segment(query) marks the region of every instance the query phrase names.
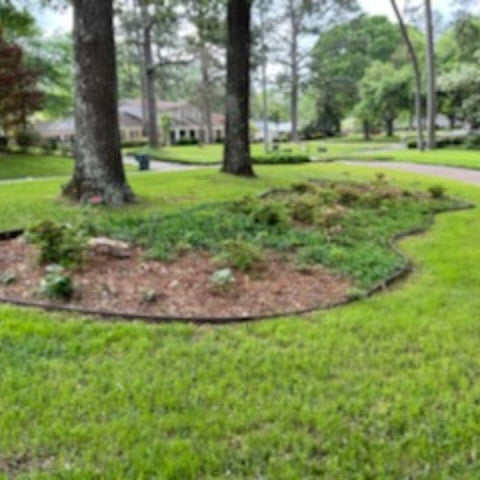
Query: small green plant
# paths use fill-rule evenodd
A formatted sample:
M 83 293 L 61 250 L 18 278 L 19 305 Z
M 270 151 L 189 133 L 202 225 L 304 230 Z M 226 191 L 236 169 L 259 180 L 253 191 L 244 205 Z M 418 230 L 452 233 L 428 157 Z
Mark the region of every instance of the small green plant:
M 440 199 L 445 197 L 446 192 L 446 188 L 442 185 L 438 184 L 436 184 L 429 187 L 428 190 L 432 198 L 436 199 Z
M 47 297 L 51 299 L 62 300 L 69 300 L 73 295 L 74 291 L 73 282 L 70 276 L 66 275 L 62 273 L 50 273 L 43 277 L 40 283 L 40 292 Z
M 12 272 L 6 271 L 0 277 L 0 283 L 5 286 L 7 286 L 15 282 L 17 278 L 16 276 L 17 275 Z
M 257 206 L 251 214 L 253 222 L 269 226 L 274 226 L 283 225 L 287 224 L 288 215 L 285 206 L 279 202 L 259 202 Z
M 214 290 L 221 293 L 224 293 L 230 290 L 232 286 L 235 282 L 235 278 L 233 273 L 230 268 L 226 268 L 215 271 L 210 278 L 210 282 Z
M 339 197 L 339 203 L 343 205 L 349 206 L 354 204 L 361 198 L 361 194 L 358 188 L 352 185 L 344 185 L 340 184 L 336 189 L 338 193 Z
M 217 256 L 216 260 L 220 263 L 228 265 L 241 271 L 249 271 L 255 269 L 253 268 L 259 269 L 263 268 L 265 263 L 265 256 L 263 251 L 253 244 L 241 239 L 236 239 L 232 240 L 227 240 L 222 243 L 222 249 L 220 255 Z
M 59 224 L 49 220 L 45 220 L 27 229 L 26 240 L 35 245 L 39 248 L 39 262 L 42 264 L 58 264 L 68 268 L 78 266 L 83 262 L 86 248 L 86 240 L 81 230 L 70 225 L 66 224 Z
M 318 207 L 318 199 L 313 195 L 308 195 L 304 194 L 306 195 L 299 196 L 293 200 L 290 206 L 290 215 L 293 220 L 309 225 L 314 224 L 316 212 L 316 210 Z

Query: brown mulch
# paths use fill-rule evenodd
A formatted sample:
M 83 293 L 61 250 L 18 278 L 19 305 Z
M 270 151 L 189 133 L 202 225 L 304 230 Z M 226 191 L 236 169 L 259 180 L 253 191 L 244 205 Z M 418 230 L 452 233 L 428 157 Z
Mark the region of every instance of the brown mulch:
M 272 254 L 264 271 L 246 273 L 234 272 L 235 283 L 225 290 L 212 285 L 210 277 L 219 268 L 207 252 L 191 252 L 170 263 L 146 260 L 141 249 L 133 248 L 131 258 L 117 259 L 105 255 L 90 253 L 86 266 L 72 273 L 76 294 L 69 303 L 51 302 L 39 293 L 40 280 L 46 273 L 45 268 L 36 263 L 37 250 L 20 238 L 0 242 L 0 273 L 10 272 L 16 276 L 15 281 L 9 285 L 0 284 L 0 297 L 5 299 L 59 304 L 87 309 L 104 310 L 116 313 L 181 317 L 207 317 L 214 318 L 259 316 L 325 307 L 338 303 L 346 299 L 348 290 L 352 287 L 352 280 L 321 267 L 316 267 L 307 271 L 300 271 L 289 261 Z

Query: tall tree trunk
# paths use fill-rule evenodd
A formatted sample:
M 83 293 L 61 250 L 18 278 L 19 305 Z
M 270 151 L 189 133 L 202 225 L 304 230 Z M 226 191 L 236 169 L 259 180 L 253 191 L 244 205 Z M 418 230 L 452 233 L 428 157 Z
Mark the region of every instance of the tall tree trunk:
M 435 66 L 435 54 L 434 45 L 433 24 L 432 15 L 431 0 L 425 0 L 425 13 L 426 23 L 427 45 L 427 56 L 428 78 L 427 103 L 427 130 L 428 134 L 427 147 L 430 149 L 435 149 L 436 112 L 436 89 Z
M 74 42 L 75 64 L 75 167 L 73 177 L 63 190 L 64 195 L 78 201 L 87 201 L 94 196 L 99 196 L 107 204 L 120 204 L 134 200 L 134 196 L 126 181 L 120 149 L 120 138 L 118 117 L 116 60 L 113 27 L 113 9 L 112 0 L 74 0 Z
M 250 71 L 250 24 L 251 0 L 228 0 L 228 7 L 227 72 L 226 119 L 226 133 L 222 171 L 237 175 L 254 176 L 250 154 L 249 131 L 249 105 Z
M 394 119 L 390 118 L 386 118 L 385 121 L 386 135 L 389 137 L 393 137 L 394 135 Z
M 290 78 L 291 86 L 290 100 L 291 104 L 290 106 L 291 114 L 291 136 L 293 142 L 299 142 L 298 127 L 298 106 L 299 84 L 298 59 L 298 52 L 297 33 L 293 27 L 291 50 L 290 54 L 291 56 L 291 80 Z
M 364 120 L 363 123 L 363 133 L 364 139 L 365 141 L 369 141 L 371 140 L 370 131 L 370 123 L 368 120 Z
M 265 6 L 263 3 L 260 7 L 260 11 L 262 52 L 262 97 L 263 135 L 264 150 L 267 154 L 269 150 L 269 133 L 268 110 L 268 90 L 267 67 L 267 49 L 265 37 Z
M 417 129 L 417 149 L 424 151 L 423 125 L 422 93 L 422 86 L 421 71 L 419 65 L 418 58 L 412 43 L 404 21 L 397 4 L 395 0 L 390 0 L 398 21 L 403 39 L 406 45 L 414 71 L 415 81 L 415 106 Z
M 154 148 L 159 147 L 158 121 L 157 114 L 156 94 L 155 83 L 155 69 L 153 61 L 151 34 L 153 23 L 148 12 L 148 3 L 144 0 L 140 0 L 141 15 L 142 21 L 143 47 L 145 74 L 146 88 L 146 95 L 148 119 L 148 125 L 147 132 L 150 146 Z
M 213 133 L 212 114 L 210 98 L 211 88 L 208 54 L 207 48 L 203 40 L 200 47 L 202 82 L 202 98 L 204 125 L 206 126 L 207 136 L 207 143 L 213 143 Z

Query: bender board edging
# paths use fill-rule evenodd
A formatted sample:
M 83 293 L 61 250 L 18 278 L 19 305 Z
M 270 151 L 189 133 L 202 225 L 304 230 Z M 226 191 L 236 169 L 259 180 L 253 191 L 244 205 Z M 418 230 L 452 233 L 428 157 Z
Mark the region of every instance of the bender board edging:
M 326 306 L 262 315 L 216 317 L 151 315 L 118 312 L 106 310 L 91 309 L 51 303 L 37 302 L 12 299 L 0 297 L 0 304 L 29 308 L 39 309 L 47 312 L 72 313 L 82 316 L 90 316 L 115 321 L 141 321 L 153 324 L 184 323 L 196 325 L 209 325 L 216 326 L 248 323 L 266 320 L 278 319 L 293 316 L 304 316 L 315 312 L 328 311 L 342 306 L 346 306 L 358 301 L 369 298 L 378 293 L 385 291 L 394 284 L 407 277 L 414 271 L 414 264 L 406 255 L 397 248 L 396 243 L 406 237 L 423 234 L 428 231 L 434 223 L 437 214 L 467 210 L 475 208 L 474 203 L 462 203 L 464 204 L 439 211 L 432 211 L 423 226 L 412 228 L 396 234 L 388 242 L 389 246 L 405 263 L 392 274 L 358 295 L 353 295 L 342 301 L 336 302 Z M 24 228 L 0 232 L 0 241 L 10 240 L 19 237 L 24 233 Z M 261 194 L 264 196 L 281 189 L 273 189 Z

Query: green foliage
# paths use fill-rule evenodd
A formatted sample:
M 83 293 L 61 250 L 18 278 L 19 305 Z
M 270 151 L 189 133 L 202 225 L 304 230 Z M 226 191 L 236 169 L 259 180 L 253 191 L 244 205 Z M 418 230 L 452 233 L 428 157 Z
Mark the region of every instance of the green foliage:
M 265 254 L 261 249 L 252 243 L 246 241 L 239 238 L 235 239 L 227 240 L 222 243 L 220 253 L 216 259 L 219 263 L 224 264 L 236 269 L 244 272 L 261 269 L 265 264 Z
M 148 144 L 147 140 L 143 139 L 140 139 L 136 140 L 128 140 L 122 141 L 121 146 L 123 148 L 135 148 L 144 147 Z
M 428 189 L 428 191 L 432 197 L 432 198 L 436 199 L 440 199 L 445 197 L 446 191 L 446 187 L 440 184 L 436 184 L 431 186 Z
M 188 146 L 197 145 L 199 144 L 199 140 L 197 138 L 193 138 L 183 137 L 185 138 L 180 138 L 176 141 L 175 145 L 180 146 Z
M 5 272 L 3 272 L 0 276 L 0 283 L 3 285 L 9 285 L 15 282 L 17 278 L 15 274 L 13 272 L 7 271 Z
M 35 131 L 27 129 L 28 130 L 18 130 L 15 135 L 15 140 L 17 145 L 24 151 L 28 150 L 30 148 L 39 144 L 40 142 L 40 137 Z
M 74 293 L 74 289 L 73 282 L 71 277 L 62 273 L 50 273 L 42 278 L 40 285 L 40 292 L 48 298 L 56 300 L 67 300 L 71 299 Z
M 268 154 L 260 155 L 256 155 L 252 156 L 252 162 L 255 164 L 295 164 L 306 163 L 310 162 L 310 156 L 303 154 L 278 151 Z
M 51 220 L 44 220 L 30 227 L 25 234 L 28 241 L 38 247 L 39 251 L 39 262 L 42 264 L 59 264 L 65 267 L 72 267 L 79 266 L 83 262 L 86 248 L 86 241 L 82 230 L 69 224 L 63 224 L 57 223 Z

